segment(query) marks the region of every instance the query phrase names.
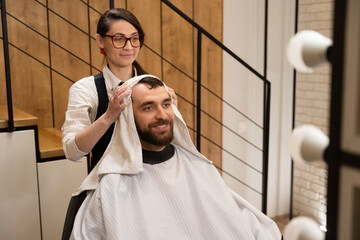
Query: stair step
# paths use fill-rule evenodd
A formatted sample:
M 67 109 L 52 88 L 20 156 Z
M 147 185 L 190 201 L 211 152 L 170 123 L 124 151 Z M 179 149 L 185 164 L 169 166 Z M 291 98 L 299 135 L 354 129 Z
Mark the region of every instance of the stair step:
M 60 157 L 64 156 L 64 153 L 62 145 L 62 133 L 59 129 L 51 128 L 39 128 L 39 142 L 40 158 L 42 159 Z
M 33 126 L 38 125 L 38 118 L 26 112 L 19 109 L 13 107 L 13 111 L 14 127 L 18 127 Z M 8 128 L 8 109 L 6 105 L 0 105 L 0 128 Z

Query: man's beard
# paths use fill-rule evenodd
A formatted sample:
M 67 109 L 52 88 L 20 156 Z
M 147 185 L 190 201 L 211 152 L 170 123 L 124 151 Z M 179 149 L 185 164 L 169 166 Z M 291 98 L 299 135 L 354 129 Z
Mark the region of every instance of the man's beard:
M 148 143 L 158 146 L 166 146 L 170 144 L 173 139 L 174 135 L 173 134 L 173 121 L 167 120 L 160 120 L 154 123 L 150 123 L 147 128 L 143 131 L 139 128 L 137 124 L 136 125 L 137 131 L 139 135 L 140 139 Z M 165 125 L 163 124 L 170 124 L 170 128 L 167 130 L 163 132 L 153 132 L 152 129 L 153 127 L 161 125 Z

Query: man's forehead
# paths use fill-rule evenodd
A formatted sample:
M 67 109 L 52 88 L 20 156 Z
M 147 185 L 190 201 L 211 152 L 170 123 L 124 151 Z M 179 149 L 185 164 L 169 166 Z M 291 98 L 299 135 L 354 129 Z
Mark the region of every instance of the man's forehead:
M 142 102 L 152 100 L 158 100 L 170 98 L 169 94 L 164 86 L 160 86 L 152 87 L 148 84 L 144 83 L 137 83 L 132 89 L 132 96 L 133 100 Z

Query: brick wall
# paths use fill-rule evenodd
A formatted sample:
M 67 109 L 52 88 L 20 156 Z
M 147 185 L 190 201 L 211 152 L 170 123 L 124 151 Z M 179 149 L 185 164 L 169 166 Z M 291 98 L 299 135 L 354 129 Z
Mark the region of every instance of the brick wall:
M 328 135 L 329 129 L 330 84 L 331 76 L 331 68 L 329 64 L 317 68 L 314 73 L 310 74 L 297 73 L 295 120 L 295 127 L 305 124 L 311 124 L 318 127 Z M 295 164 L 294 171 L 293 211 L 294 215 L 303 215 L 311 217 L 322 225 L 326 226 L 326 203 L 327 181 L 327 167 L 324 162 L 308 164 Z M 298 31 L 305 30 L 315 30 L 332 39 L 333 17 L 333 0 L 299 0 L 299 8 Z

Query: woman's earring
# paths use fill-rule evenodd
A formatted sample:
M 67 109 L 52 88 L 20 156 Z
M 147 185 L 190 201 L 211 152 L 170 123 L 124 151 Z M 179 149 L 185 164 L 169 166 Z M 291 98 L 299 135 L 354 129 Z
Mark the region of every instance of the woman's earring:
M 103 55 L 106 55 L 106 53 L 104 49 L 101 49 L 100 53 Z

